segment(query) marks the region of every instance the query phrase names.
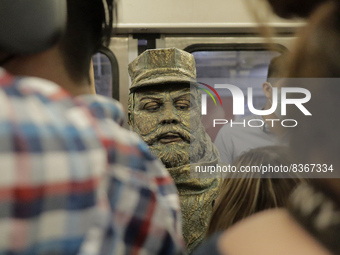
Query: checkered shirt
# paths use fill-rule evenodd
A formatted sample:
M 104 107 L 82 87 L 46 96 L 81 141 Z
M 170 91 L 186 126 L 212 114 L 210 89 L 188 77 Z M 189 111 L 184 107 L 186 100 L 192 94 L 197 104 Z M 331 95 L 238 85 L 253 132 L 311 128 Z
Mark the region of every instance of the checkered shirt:
M 183 242 L 181 232 L 181 219 L 178 195 L 172 179 L 160 162 L 150 155 L 146 144 L 135 134 L 120 127 L 123 117 L 119 103 L 100 97 L 81 97 L 73 100 L 64 89 L 51 82 L 36 78 L 17 78 L 13 77 L 0 68 L 0 254 L 40 254 L 81 254 L 85 255 L 106 254 L 183 254 Z

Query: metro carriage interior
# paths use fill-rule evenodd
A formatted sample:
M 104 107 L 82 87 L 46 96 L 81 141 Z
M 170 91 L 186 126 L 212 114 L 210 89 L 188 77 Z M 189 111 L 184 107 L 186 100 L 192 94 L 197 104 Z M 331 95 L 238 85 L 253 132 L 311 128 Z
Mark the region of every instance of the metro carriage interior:
M 97 91 L 107 91 L 107 95 L 111 96 L 121 102 L 126 110 L 127 108 L 128 88 L 131 81 L 127 72 L 127 65 L 145 50 L 152 49 L 175 47 L 190 52 L 195 56 L 197 72 L 197 78 L 202 79 L 207 78 L 212 83 L 217 79 L 226 77 L 233 78 L 252 77 L 266 79 L 269 65 L 271 59 L 287 51 L 295 39 L 295 31 L 304 24 L 301 20 L 289 21 L 279 18 L 272 13 L 269 6 L 264 3 L 260 4 L 256 10 L 264 16 L 267 23 L 276 32 L 271 39 L 261 37 L 259 28 L 248 9 L 246 1 L 221 1 L 217 0 L 196 5 L 193 1 L 177 1 L 157 3 L 151 0 L 147 2 L 133 1 L 124 1 L 118 2 L 118 17 L 115 34 L 111 41 L 109 49 L 114 55 L 100 60 L 94 56 L 94 63 Z M 263 107 L 265 99 L 262 92 L 260 80 L 257 86 L 256 106 Z M 112 83 L 104 83 L 101 79 L 105 80 L 112 72 L 120 74 L 112 76 Z M 232 112 L 226 113 L 226 118 L 232 118 Z M 104 68 L 111 62 L 112 70 Z M 111 95 L 111 85 L 116 92 Z M 216 135 L 216 129 L 215 134 L 211 134 L 213 140 Z M 208 103 L 214 103 L 209 98 Z M 152 8 L 145 8 L 145 6 L 152 6 Z
M 40 0 L 26 0 L 46 11 L 46 27 L 56 22 L 62 29 L 49 38 L 48 47 L 15 53 L 16 47 L 26 49 L 19 44 L 6 45 L 6 34 L 12 34 L 6 19 L 0 19 L 0 107 L 0 255 L 14 254 L 153 255 L 248 255 L 252 254 L 285 255 L 299 254 L 320 255 L 340 254 L 340 188 L 338 168 L 339 136 L 340 121 L 333 119 L 340 105 L 338 85 L 340 73 L 340 53 L 337 46 L 340 42 L 340 0 L 169 0 L 60 0 L 49 0 L 49 7 Z M 76 13 L 76 6 L 89 15 L 94 7 L 100 12 L 85 18 L 93 40 L 86 38 L 86 42 L 98 46 L 94 52 L 88 45 L 90 69 L 81 79 L 74 79 L 63 51 L 68 38 L 70 17 Z M 52 71 L 42 67 L 41 73 L 21 66 L 19 62 L 36 63 L 40 59 L 64 67 Z M 1 14 L 1 6 L 9 12 L 20 6 L 19 0 L 0 0 L 0 16 L 12 17 L 9 22 L 18 27 L 14 15 Z M 85 84 L 91 86 L 74 93 L 71 86 Z M 109 43 L 105 45 L 104 33 L 109 31 L 111 35 Z M 67 85 L 57 84 L 57 76 L 62 76 Z M 34 11 L 26 5 L 30 19 Z M 103 30 L 93 31 L 94 23 Z M 22 38 L 15 31 L 14 38 Z M 53 62 L 56 57 L 64 60 Z M 113 20 L 112 32 L 109 23 Z

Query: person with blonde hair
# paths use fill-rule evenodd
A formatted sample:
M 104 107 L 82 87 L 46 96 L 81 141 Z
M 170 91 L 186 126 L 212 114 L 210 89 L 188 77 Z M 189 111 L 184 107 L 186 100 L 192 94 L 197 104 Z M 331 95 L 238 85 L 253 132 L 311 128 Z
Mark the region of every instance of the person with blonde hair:
M 222 185 L 220 193 L 215 203 L 207 234 L 210 236 L 216 232 L 225 230 L 239 221 L 255 213 L 271 208 L 286 207 L 288 202 L 288 198 L 290 193 L 301 180 L 296 174 L 292 173 L 291 178 L 282 178 L 286 176 L 275 173 L 274 178 L 258 178 L 257 173 L 250 172 L 248 173 L 242 173 L 242 178 L 232 178 L 225 179 Z M 238 177 L 241 175 L 238 172 L 244 166 L 284 166 L 289 166 L 292 162 L 288 148 L 283 146 L 267 146 L 252 149 L 238 157 L 233 164 L 236 168 L 239 175 L 234 177 Z

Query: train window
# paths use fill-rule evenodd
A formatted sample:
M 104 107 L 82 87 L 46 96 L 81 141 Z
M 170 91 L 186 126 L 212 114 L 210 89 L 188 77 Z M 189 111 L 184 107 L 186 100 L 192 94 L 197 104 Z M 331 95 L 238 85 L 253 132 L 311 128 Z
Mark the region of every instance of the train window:
M 265 105 L 267 100 L 262 90 L 262 86 L 267 78 L 269 64 L 273 58 L 280 56 L 284 52 L 288 50 L 282 46 L 278 45 L 252 44 L 222 45 L 221 44 L 213 45 L 206 45 L 192 45 L 185 49 L 193 54 L 196 60 L 197 76 L 198 81 L 214 86 L 216 84 L 232 84 L 237 86 L 243 90 L 245 97 L 247 97 L 247 87 L 253 87 L 253 104 L 256 109 L 262 109 Z M 215 109 L 213 116 L 209 115 L 203 116 L 202 121 L 205 126 L 208 133 L 214 141 L 220 128 L 213 128 L 211 118 L 218 119 L 232 119 L 236 121 L 252 113 L 248 110 L 248 104 L 245 103 L 245 116 L 233 116 L 232 107 L 233 100 L 230 91 L 222 91 L 220 94 L 222 101 L 223 107 L 214 108 L 214 102 L 210 97 L 207 101 L 207 107 L 211 109 Z
M 108 48 L 102 47 L 100 51 L 92 57 L 93 63 L 95 85 L 96 93 L 104 96 L 111 97 L 119 101 L 119 76 L 118 63 L 116 58 L 112 52 Z

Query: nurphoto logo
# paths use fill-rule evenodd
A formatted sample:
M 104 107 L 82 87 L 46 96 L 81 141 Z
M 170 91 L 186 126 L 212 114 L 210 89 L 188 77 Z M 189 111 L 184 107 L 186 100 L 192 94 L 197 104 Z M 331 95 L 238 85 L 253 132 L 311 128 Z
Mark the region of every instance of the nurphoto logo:
M 281 97 L 278 99 L 278 90 L 275 86 L 273 89 L 272 102 L 271 108 L 266 110 L 255 109 L 253 102 L 253 88 L 248 88 L 247 104 L 250 112 L 255 115 L 264 116 L 269 115 L 275 112 L 279 103 L 281 107 L 281 115 L 282 117 L 286 116 L 286 109 L 288 104 L 295 105 L 304 115 L 308 116 L 312 115 L 303 104 L 309 102 L 311 98 L 311 94 L 310 91 L 304 88 L 292 87 L 281 87 Z M 219 100 L 222 107 L 222 102 L 219 94 L 217 93 L 216 89 L 227 89 L 231 92 L 233 100 L 233 115 L 244 115 L 245 111 L 245 97 L 241 89 L 235 85 L 227 84 L 217 84 L 213 87 L 204 83 L 199 83 L 213 91 Z M 296 120 L 292 119 L 287 119 L 280 118 L 276 119 L 266 119 L 266 121 L 271 122 L 273 127 L 275 122 L 280 122 L 283 127 L 294 127 L 298 124 Z M 246 124 L 251 127 L 260 127 L 266 124 L 264 121 L 258 119 L 254 120 L 249 120 L 247 124 L 245 120 L 242 122 L 236 122 L 230 121 L 231 126 L 236 125 L 241 125 L 245 126 Z M 214 100 L 215 105 L 217 105 L 216 101 L 211 92 L 203 88 L 198 88 L 208 93 L 206 94 L 202 94 L 202 110 L 201 108 L 202 115 L 207 115 L 207 94 Z M 213 126 L 226 124 L 230 122 L 225 119 L 214 119 Z M 305 96 L 301 98 L 287 98 L 287 93 L 297 93 Z M 251 124 L 256 122 L 256 126 Z M 259 121 L 263 123 L 258 124 Z

